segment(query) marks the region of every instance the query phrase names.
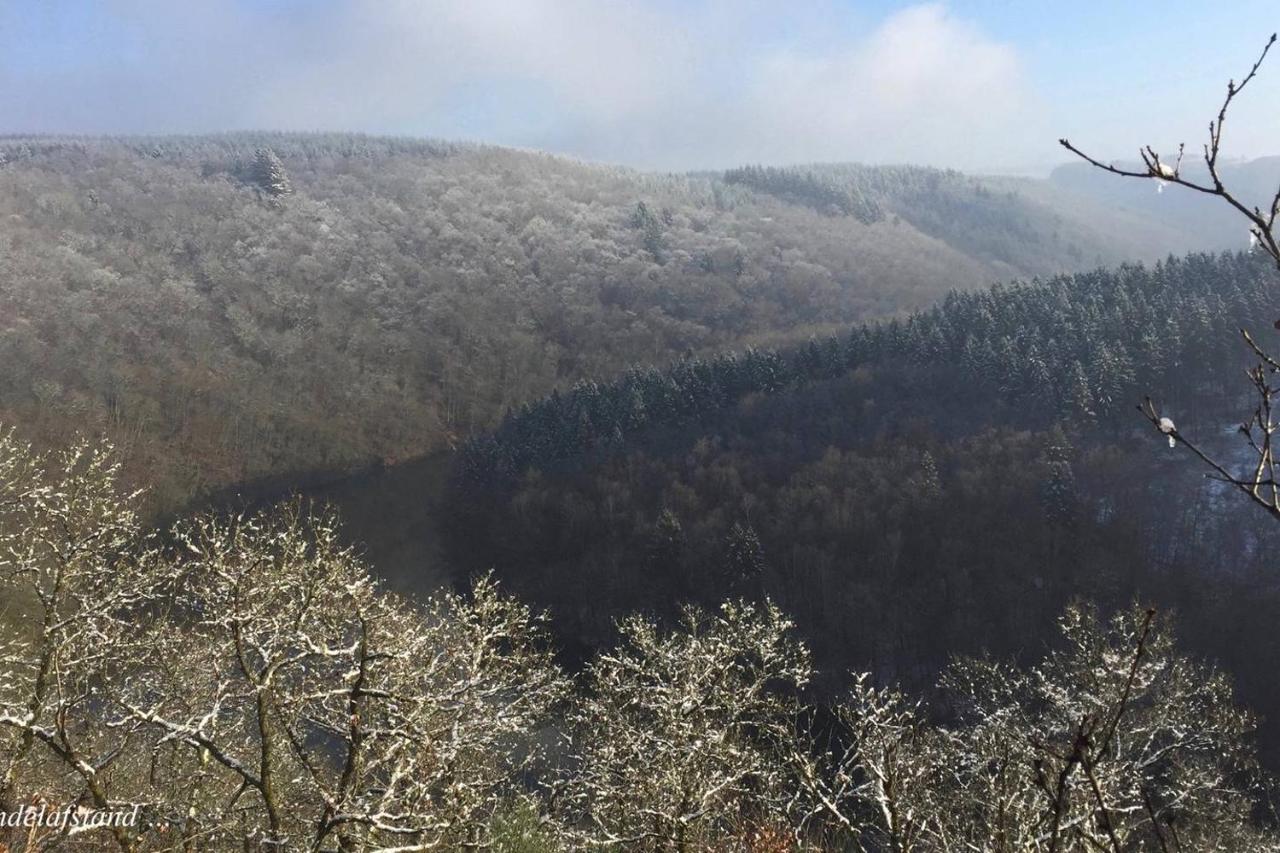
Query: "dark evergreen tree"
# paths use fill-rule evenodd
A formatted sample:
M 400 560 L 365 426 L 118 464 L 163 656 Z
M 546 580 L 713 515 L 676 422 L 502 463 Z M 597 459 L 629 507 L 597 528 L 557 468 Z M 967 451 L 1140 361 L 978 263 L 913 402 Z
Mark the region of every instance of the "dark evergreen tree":
M 282 162 L 273 149 L 266 147 L 261 147 L 256 150 L 251 172 L 252 179 L 262 192 L 273 197 L 279 197 L 293 192 L 292 185 Z
M 722 572 L 725 581 L 733 588 L 739 589 L 745 584 L 758 577 L 765 570 L 765 561 L 764 550 L 754 526 L 735 521 L 725 538 Z
M 1076 521 L 1078 499 L 1075 477 L 1071 462 L 1073 453 L 1070 441 L 1061 427 L 1055 424 L 1049 433 L 1045 449 L 1045 457 L 1048 474 L 1043 487 L 1041 497 L 1046 516 L 1052 523 L 1062 527 L 1072 527 Z
M 672 589 L 688 593 L 688 580 L 684 563 L 686 540 L 684 529 L 675 513 L 669 508 L 664 508 L 654 523 L 645 544 L 647 566 Z
M 917 477 L 918 494 L 929 500 L 938 497 L 942 494 L 943 488 L 936 461 L 932 453 L 927 450 L 921 454 L 920 463 L 920 471 Z
M 643 246 L 659 264 L 663 262 L 666 245 L 664 237 L 664 221 L 654 216 L 643 201 L 638 203 L 631 219 L 632 227 L 638 229 L 641 233 Z

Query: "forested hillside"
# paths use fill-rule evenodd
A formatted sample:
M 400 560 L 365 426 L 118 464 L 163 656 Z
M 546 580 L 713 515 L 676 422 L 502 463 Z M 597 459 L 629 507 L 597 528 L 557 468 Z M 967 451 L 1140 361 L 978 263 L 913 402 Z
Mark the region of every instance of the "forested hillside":
M 78 429 L 107 433 L 124 448 L 130 479 L 152 484 L 154 505 L 166 509 L 203 492 L 271 476 L 287 484 L 444 449 L 495 423 L 506 409 L 587 377 L 615 377 L 628 369 L 755 344 L 782 343 L 927 306 L 954 289 L 1218 244 L 1187 226 L 1142 220 L 1047 185 L 912 168 L 814 167 L 787 170 L 739 169 L 724 175 L 656 176 L 517 151 L 433 142 L 351 136 L 247 135 L 147 139 L 3 138 L 0 152 L 0 421 L 19 423 L 40 442 L 57 443 Z
M 1068 169 L 1045 183 L 906 167 L 744 167 L 724 173 L 661 177 L 505 149 L 357 136 L 235 135 L 160 139 L 4 139 L 0 151 L 0 418 L 43 446 L 63 443 L 76 431 L 106 434 L 122 445 L 125 481 L 152 487 L 150 510 L 167 511 L 202 494 L 279 494 L 300 486 L 340 503 L 382 575 L 416 592 L 490 568 L 533 603 L 549 606 L 571 657 L 611 641 L 614 617 L 637 609 L 670 615 L 674 602 L 767 592 L 794 614 L 827 673 L 857 664 L 924 686 L 954 650 L 1021 652 L 1075 593 L 1112 605 L 1150 589 L 1181 608 L 1193 649 L 1227 658 L 1253 705 L 1280 710 L 1280 693 L 1234 649 L 1267 646 L 1272 585 L 1257 585 L 1267 531 L 1232 536 L 1209 511 L 1222 497 L 1134 434 L 1133 404 L 1150 390 L 1188 427 L 1221 431 L 1199 413 L 1224 411 L 1233 391 L 1220 377 L 1240 363 L 1233 330 L 1275 303 L 1274 273 L 1248 256 L 1193 256 L 1145 268 L 1117 263 L 1191 246 L 1238 244 L 1227 230 L 1199 229 L 1167 193 L 1103 209 Z M 1206 570 L 1222 579 L 1214 598 L 1193 594 Z M 1234 633 L 1208 629 L 1227 611 Z M 1050 273 L 1113 264 L 1060 279 Z
M 1134 407 L 1149 391 L 1188 433 L 1213 437 L 1235 428 L 1207 417 L 1233 411 L 1245 387 L 1235 329 L 1280 311 L 1275 266 L 1255 256 L 1193 256 L 950 297 L 936 309 L 790 348 L 684 361 L 665 371 L 636 371 L 610 384 L 584 384 L 515 410 L 492 435 L 473 438 L 461 455 L 443 510 L 450 561 L 462 574 L 493 566 L 518 594 L 550 607 L 559 626 L 583 654 L 609 641 L 615 616 L 635 609 L 664 615 L 678 601 L 714 602 L 725 593 L 771 596 L 793 614 L 827 674 L 868 667 L 884 678 L 922 686 L 957 652 L 1017 655 L 1036 648 L 1063 604 L 1078 595 L 1118 607 L 1138 596 L 1178 610 L 1191 648 L 1229 664 L 1250 704 L 1274 718 L 1280 707 L 1269 664 L 1280 603 L 1267 556 L 1279 542 L 1262 514 L 1220 513 L 1223 494 L 1146 432 Z M 1266 745 L 1274 759 L 1280 730 L 1269 724 Z

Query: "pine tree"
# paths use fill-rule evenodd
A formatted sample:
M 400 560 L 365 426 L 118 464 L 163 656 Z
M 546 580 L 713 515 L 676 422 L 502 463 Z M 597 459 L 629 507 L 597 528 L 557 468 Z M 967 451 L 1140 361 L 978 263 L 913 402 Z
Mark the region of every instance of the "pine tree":
M 640 200 L 637 204 L 632 214 L 631 221 L 631 227 L 642 230 L 649 228 L 658 224 L 657 220 L 650 211 L 644 202 Z
M 1064 527 L 1071 527 L 1076 519 L 1077 490 L 1071 462 L 1072 446 L 1061 426 L 1055 425 L 1049 434 L 1045 450 L 1045 459 L 1048 469 L 1048 476 L 1043 485 L 1041 496 L 1043 509 L 1050 521 Z
M 729 584 L 737 585 L 759 576 L 765 568 L 764 552 L 757 533 L 751 525 L 735 522 L 726 537 L 723 571 Z
M 1092 422 L 1096 417 L 1095 404 L 1088 376 L 1082 364 L 1077 360 L 1072 365 L 1069 371 L 1066 390 L 1067 397 L 1066 402 L 1068 410 Z
M 684 567 L 684 559 L 686 539 L 685 533 L 677 515 L 670 508 L 664 508 L 649 532 L 648 540 L 645 544 L 647 563 L 650 570 L 664 578 L 670 589 L 687 589 L 688 583 Z
M 663 234 L 663 225 L 661 220 L 652 213 L 642 200 L 637 205 L 631 218 L 631 225 L 642 232 L 644 248 L 661 264 L 665 248 L 665 240 Z
M 293 192 L 290 180 L 280 159 L 272 149 L 267 147 L 257 149 L 251 172 L 252 179 L 264 193 L 274 197 L 279 197 Z
M 942 485 L 936 461 L 931 452 L 925 450 L 920 457 L 920 469 L 917 479 L 919 490 L 922 496 L 930 499 L 942 495 Z

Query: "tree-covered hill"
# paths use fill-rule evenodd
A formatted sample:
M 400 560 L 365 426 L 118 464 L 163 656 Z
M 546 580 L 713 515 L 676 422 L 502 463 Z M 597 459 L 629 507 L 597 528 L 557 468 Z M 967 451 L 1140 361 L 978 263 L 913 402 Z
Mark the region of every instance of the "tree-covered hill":
M 696 422 L 719 414 L 749 397 L 783 395 L 813 383 L 845 377 L 851 371 L 914 368 L 947 373 L 959 382 L 972 402 L 950 416 L 963 418 L 972 403 L 996 401 L 1011 407 L 1001 422 L 1048 424 L 1058 419 L 1083 426 L 1116 422 L 1145 388 L 1159 388 L 1172 402 L 1193 405 L 1199 393 L 1237 353 L 1231 334 L 1274 300 L 1275 276 L 1264 261 L 1245 255 L 1171 257 L 1149 269 L 1134 265 L 950 295 L 937 307 L 900 319 L 860 326 L 845 334 L 812 339 L 804 345 L 688 359 L 665 369 L 633 370 L 609 383 L 584 382 L 513 410 L 491 435 L 471 438 L 460 457 L 462 484 L 505 485 L 530 468 L 573 467 L 659 429 Z
M 1198 256 L 952 295 L 935 309 L 792 347 L 683 361 L 664 371 L 635 371 L 611 383 L 584 383 L 513 411 L 493 433 L 469 441 L 439 507 L 447 522 L 422 536 L 442 537 L 459 577 L 492 566 L 519 593 L 550 608 L 569 642 L 586 651 L 610 640 L 614 616 L 637 609 L 663 615 L 679 600 L 712 601 L 726 592 L 769 595 L 793 612 L 827 673 L 868 665 L 884 677 L 923 684 L 956 652 L 1018 654 L 1041 641 L 1055 611 L 1077 595 L 1121 605 L 1137 596 L 1178 610 L 1191 647 L 1228 664 L 1254 707 L 1277 719 L 1280 700 L 1267 663 L 1280 601 L 1268 556 L 1280 541 L 1262 513 L 1222 513 L 1221 497 L 1186 460 L 1143 431 L 1134 405 L 1151 392 L 1187 434 L 1214 438 L 1245 387 L 1235 330 L 1280 312 L 1280 284 L 1272 264 L 1248 255 Z M 1280 760 L 1280 725 L 1265 728 L 1269 760 Z M 1221 379 L 1240 375 L 1237 389 Z
M 1050 182 L 1003 177 L 972 177 L 956 171 L 908 166 L 875 167 L 856 164 L 820 164 L 787 168 L 747 167 L 726 171 L 724 180 L 834 216 L 849 216 L 867 224 L 887 220 L 913 228 L 995 268 L 1004 278 L 1054 274 L 1096 264 L 1158 257 L 1166 249 L 1238 247 L 1244 244 L 1240 236 L 1217 233 L 1218 244 L 1195 237 L 1196 221 L 1170 209 L 1155 217 L 1129 215 L 1125 206 L 1100 204 L 1090 193 L 1091 185 L 1076 191 L 1068 180 Z M 1171 217 L 1179 216 L 1177 227 L 1169 228 Z M 1119 226 L 1124 230 L 1111 233 L 1111 226 Z
M 155 483 L 157 506 L 170 507 L 193 495 L 257 478 L 352 470 L 377 460 L 396 461 L 453 446 L 515 405 L 587 377 L 612 377 L 629 368 L 756 344 L 782 343 L 927 306 L 954 289 L 967 290 L 1001 280 L 1206 246 L 1200 234 L 1101 210 L 1086 199 L 1038 185 L 906 168 L 813 167 L 794 193 L 785 170 L 765 182 L 724 175 L 655 176 L 526 152 L 417 140 L 328 135 L 239 134 L 172 138 L 0 138 L 0 421 L 16 423 L 38 441 L 59 442 L 74 430 L 103 431 L 125 448 L 133 481 Z M 829 186 L 867 198 L 870 212 L 811 203 L 804 193 Z

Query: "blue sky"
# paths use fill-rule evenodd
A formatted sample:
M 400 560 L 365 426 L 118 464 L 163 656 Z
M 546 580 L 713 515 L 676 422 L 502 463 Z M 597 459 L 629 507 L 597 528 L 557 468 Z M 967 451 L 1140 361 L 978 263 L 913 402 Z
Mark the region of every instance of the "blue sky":
M 1106 158 L 1130 156 L 1144 142 L 1166 151 L 1182 140 L 1198 144 L 1230 78 L 1243 75 L 1280 19 L 1276 1 L 1130 3 L 973 0 L 924 4 L 839 0 L 781 3 L 762 0 L 455 0 L 0 0 L 0 132 L 170 133 L 245 129 L 344 130 L 464 138 L 547 150 L 644 168 L 680 169 L 823 160 L 924 163 L 987 171 L 1039 171 L 1063 160 L 1055 140 L 1064 134 Z M 1280 154 L 1280 58 L 1279 50 L 1233 114 L 1226 142 L 1229 156 Z

